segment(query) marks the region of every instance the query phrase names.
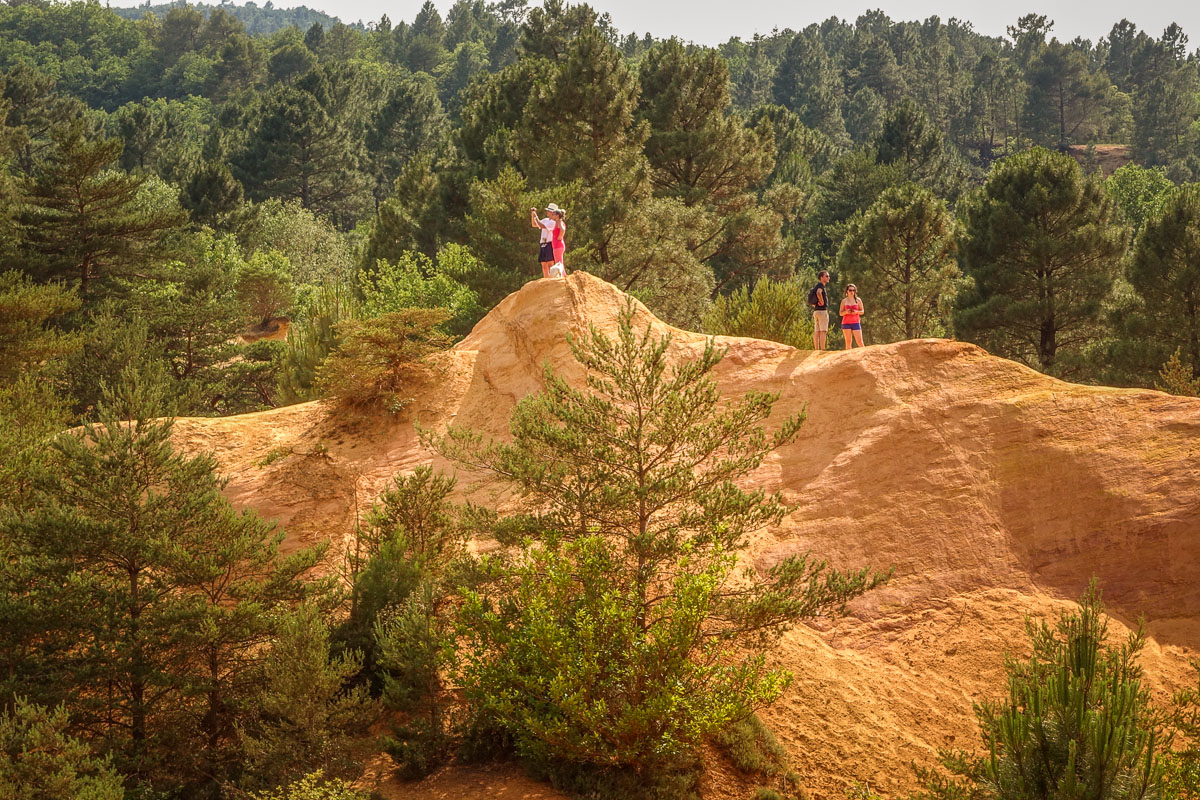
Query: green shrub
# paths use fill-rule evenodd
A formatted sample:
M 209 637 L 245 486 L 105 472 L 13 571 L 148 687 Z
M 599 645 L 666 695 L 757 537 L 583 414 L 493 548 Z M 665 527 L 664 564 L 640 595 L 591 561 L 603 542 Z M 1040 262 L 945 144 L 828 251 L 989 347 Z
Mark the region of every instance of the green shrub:
M 289 313 L 295 298 L 289 263 L 284 255 L 274 250 L 256 253 L 238 270 L 235 280 L 235 289 L 238 300 L 245 312 L 247 318 L 263 327 L 276 315 Z
M 367 800 L 367 795 L 354 789 L 344 781 L 337 779 L 327 779 L 319 769 L 283 787 L 253 795 L 254 800 Z
M 787 771 L 789 761 L 786 751 L 778 740 L 757 715 L 752 715 L 736 721 L 716 733 L 713 738 L 714 742 L 731 760 L 738 769 L 744 772 L 770 777 L 781 775 Z
M 456 335 L 466 334 L 485 312 L 477 293 L 461 281 L 482 267 L 466 247 L 452 244 L 440 249 L 436 261 L 420 253 L 406 252 L 396 264 L 378 260 L 374 267 L 360 271 L 358 280 L 363 297 L 363 316 L 373 317 L 410 308 L 443 308 L 449 313 L 445 329 Z
M 85 744 L 67 735 L 68 715 L 65 708 L 49 709 L 18 700 L 12 712 L 0 713 L 0 797 L 24 800 L 121 800 L 125 797 L 121 778 L 109 765 L 106 760 L 95 757 Z
M 437 329 L 449 316 L 442 309 L 419 309 L 415 308 L 389 313 L 377 318 L 344 322 L 336 329 L 342 341 L 317 370 L 316 387 L 321 396 L 333 399 L 340 408 L 361 411 L 383 410 L 393 414 L 403 409 L 412 399 L 408 394 L 413 383 L 425 372 L 424 357 L 449 347 L 451 339 Z
M 1188 397 L 1195 397 L 1200 396 L 1200 379 L 1193 376 L 1191 369 L 1184 365 L 1181 360 L 1181 351 L 1178 347 L 1174 353 L 1160 371 L 1158 380 L 1155 384 L 1155 388 L 1171 394 Z
M 475 708 L 468 708 L 465 715 L 456 732 L 458 742 L 456 752 L 459 761 L 470 764 L 498 761 L 510 758 L 515 751 L 512 735 L 495 716 Z
M 748 337 L 774 341 L 802 349 L 812 347 L 812 312 L 806 303 L 809 285 L 797 279 L 780 282 L 764 278 L 758 280 L 752 291 L 743 286 L 728 296 L 718 296 L 703 319 L 704 330 L 710 334 Z
M 360 670 L 360 661 L 354 652 L 331 658 L 328 628 L 319 609 L 307 604 L 284 618 L 263 666 L 263 690 L 255 700 L 256 716 L 239 734 L 247 759 L 247 781 L 260 786 L 282 786 L 294 776 L 320 770 L 337 778 L 351 778 L 361 773 L 362 737 L 379 710 L 362 687 L 346 688 L 348 679 Z
M 1162 736 L 1163 716 L 1152 707 L 1136 660 L 1145 640 L 1141 629 L 1131 633 L 1123 644 L 1107 645 L 1107 617 L 1094 582 L 1080 601 L 1079 610 L 1061 613 L 1056 625 L 1027 623 L 1033 654 L 1027 661 L 1007 660 L 1008 697 L 981 703 L 975 709 L 981 731 L 982 755 L 959 752 L 942 753 L 945 772 L 916 768 L 925 790 L 919 797 L 931 800 L 955 800 L 972 795 L 1003 800 L 1057 800 L 1064 797 L 1085 800 L 1131 800 L 1158 796 L 1165 784 L 1162 756 L 1170 747 L 1169 737 Z

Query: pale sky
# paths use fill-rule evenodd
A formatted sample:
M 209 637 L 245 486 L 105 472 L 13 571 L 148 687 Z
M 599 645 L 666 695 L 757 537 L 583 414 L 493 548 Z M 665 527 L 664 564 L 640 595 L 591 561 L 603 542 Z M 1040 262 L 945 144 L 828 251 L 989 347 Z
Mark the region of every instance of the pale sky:
M 863 10 L 881 8 L 894 20 L 920 20 L 933 15 L 970 21 L 981 34 L 1000 35 L 1022 15 L 1032 12 L 1046 15 L 1056 23 L 1051 35 L 1067 41 L 1080 35 L 1093 41 L 1107 34 L 1114 23 L 1125 17 L 1156 38 L 1171 21 L 1178 22 L 1191 37 L 1189 51 L 1200 47 L 1200 3 L 1196 0 L 1141 0 L 1137 2 L 1110 0 L 1028 0 L 1012 5 L 1002 2 L 953 2 L 949 0 L 859 0 L 815 2 L 700 0 L 590 0 L 593 7 L 610 15 L 621 34 L 649 32 L 656 37 L 673 36 L 703 44 L 716 45 L 735 35 L 748 38 L 756 32 L 767 34 L 775 27 L 798 29 L 835 15 L 852 22 Z M 393 21 L 412 20 L 424 0 L 309 0 L 305 2 L 274 0 L 277 7 L 307 5 L 349 22 L 378 20 L 385 12 Z M 444 15 L 454 0 L 433 0 Z M 140 5 L 143 0 L 110 0 L 112 5 Z

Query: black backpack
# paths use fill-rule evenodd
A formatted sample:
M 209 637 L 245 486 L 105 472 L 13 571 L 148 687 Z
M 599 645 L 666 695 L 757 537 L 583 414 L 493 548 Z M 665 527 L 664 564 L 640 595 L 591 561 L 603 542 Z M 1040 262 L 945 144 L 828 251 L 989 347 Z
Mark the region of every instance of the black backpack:
M 808 295 L 808 306 L 815 308 L 820 305 L 817 293 L 818 289 L 822 287 L 818 284 L 811 288 Z

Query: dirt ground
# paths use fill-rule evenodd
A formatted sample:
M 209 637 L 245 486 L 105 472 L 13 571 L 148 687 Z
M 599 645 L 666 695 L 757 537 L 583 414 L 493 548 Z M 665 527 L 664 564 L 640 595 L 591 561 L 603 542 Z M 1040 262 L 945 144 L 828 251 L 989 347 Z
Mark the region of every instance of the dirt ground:
M 1131 147 L 1127 145 L 1101 144 L 1094 146 L 1095 159 L 1105 177 L 1109 176 L 1116 170 L 1132 161 Z M 1069 148 L 1070 154 L 1087 170 L 1090 166 L 1087 146 L 1081 145 L 1074 145 Z

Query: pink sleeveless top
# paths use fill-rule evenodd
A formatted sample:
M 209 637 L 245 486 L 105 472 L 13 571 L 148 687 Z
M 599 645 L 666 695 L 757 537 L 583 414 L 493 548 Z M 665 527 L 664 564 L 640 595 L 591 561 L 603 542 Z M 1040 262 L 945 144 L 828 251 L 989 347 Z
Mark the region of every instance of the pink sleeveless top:
M 556 261 L 561 261 L 561 254 L 565 252 L 564 231 L 560 225 L 556 225 L 552 232 L 552 244 L 555 255 Z
M 848 313 L 843 316 L 841 320 L 842 324 L 852 324 L 860 321 L 860 316 L 857 312 L 861 310 L 861 306 L 857 300 L 852 304 L 847 304 L 846 308 Z

